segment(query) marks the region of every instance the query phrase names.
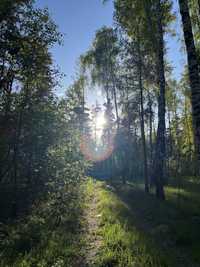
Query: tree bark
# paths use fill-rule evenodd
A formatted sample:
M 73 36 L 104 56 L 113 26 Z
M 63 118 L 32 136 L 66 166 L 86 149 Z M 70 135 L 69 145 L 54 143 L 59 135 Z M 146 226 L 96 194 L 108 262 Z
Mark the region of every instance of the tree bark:
M 152 102 L 151 97 L 149 92 L 148 95 L 148 99 L 149 115 L 149 137 L 150 153 L 150 169 L 152 168 L 153 158 L 153 115 L 152 106 Z
M 159 0 L 157 2 L 157 38 L 158 42 L 157 49 L 157 65 L 158 83 L 159 87 L 158 110 L 158 121 L 157 136 L 156 143 L 155 166 L 155 173 L 154 171 L 156 190 L 156 195 L 159 199 L 163 200 L 165 199 L 164 186 L 164 169 L 166 156 L 165 141 L 165 105 L 166 107 L 165 98 L 165 89 L 166 85 L 165 80 L 164 54 L 164 42 L 162 20 L 163 20 L 162 16 L 161 1 Z
M 138 75 L 139 81 L 138 79 L 139 84 L 140 96 L 140 115 L 141 133 L 142 140 L 143 156 L 143 166 L 144 170 L 145 188 L 145 192 L 148 193 L 149 193 L 149 181 L 148 176 L 147 157 L 147 153 L 146 144 L 145 131 L 144 118 L 144 114 L 143 91 L 142 72 L 142 60 L 141 55 L 140 42 L 138 37 L 138 54 L 139 58 L 138 65 Z
M 197 54 L 192 29 L 191 18 L 190 18 L 188 2 L 187 0 L 179 0 L 180 11 L 182 19 L 183 29 L 185 42 L 187 53 L 188 64 L 191 92 L 192 114 L 193 120 L 194 136 L 196 152 L 199 161 L 200 159 L 200 83 L 199 68 Z
M 115 81 L 113 81 L 113 86 L 114 84 L 113 88 L 114 100 L 115 106 L 115 110 L 117 122 L 117 127 L 119 130 L 119 121 L 118 106 L 117 99 L 116 90 Z
M 111 63 L 110 67 L 112 78 L 113 90 L 112 90 L 113 92 L 114 100 L 115 110 L 117 123 L 117 127 L 119 130 L 119 116 L 118 107 L 117 98 L 117 94 L 116 90 L 117 88 L 116 83 L 116 79 L 113 68 L 112 64 Z
M 200 0 L 198 0 L 198 11 L 200 17 Z

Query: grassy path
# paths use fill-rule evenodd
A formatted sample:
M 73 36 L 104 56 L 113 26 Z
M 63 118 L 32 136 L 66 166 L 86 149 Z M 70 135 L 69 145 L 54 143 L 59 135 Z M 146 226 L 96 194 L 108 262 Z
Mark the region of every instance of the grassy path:
M 99 201 L 98 188 L 95 184 L 95 183 L 90 180 L 87 184 L 86 209 L 85 215 L 86 225 L 86 240 L 85 259 L 85 266 L 89 267 L 94 265 L 95 264 L 95 260 L 99 251 L 100 250 L 102 241 L 100 235 L 98 235 L 98 230 L 100 226 L 100 218 L 101 214 L 98 213 L 98 211 L 97 206 Z
M 140 189 L 127 186 L 122 188 L 122 186 L 114 188 L 108 187 L 105 183 L 89 180 L 87 184 L 86 192 L 88 196 L 87 201 L 86 215 L 87 225 L 85 257 L 85 265 L 79 267 L 172 267 L 200 267 L 198 263 L 192 263 L 189 256 L 184 249 L 175 242 L 172 230 L 177 221 L 172 222 L 169 220 L 180 220 L 179 214 L 175 217 L 176 212 L 174 208 L 164 204 L 159 203 L 154 197 L 144 195 Z
M 86 259 L 87 265 L 85 266 L 92 267 L 94 266 L 99 267 L 146 267 L 150 266 L 154 267 L 163 266 L 171 266 L 165 264 L 164 260 L 157 250 L 153 250 L 155 246 L 152 246 L 151 240 L 147 240 L 146 237 L 139 233 L 137 229 L 133 227 L 130 223 L 132 215 L 126 205 L 117 197 L 115 193 L 107 189 L 107 187 L 104 183 L 96 182 L 89 180 L 87 189 L 89 193 L 91 202 L 88 205 L 88 210 L 87 214 L 88 222 L 88 231 L 87 238 L 88 246 L 86 246 Z

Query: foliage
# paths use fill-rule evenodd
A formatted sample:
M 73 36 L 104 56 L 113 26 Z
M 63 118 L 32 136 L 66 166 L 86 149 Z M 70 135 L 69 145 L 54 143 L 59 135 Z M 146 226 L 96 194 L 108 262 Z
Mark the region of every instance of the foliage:
M 75 189 L 67 187 L 63 187 L 48 196 L 45 200 L 41 201 L 34 206 L 31 214 L 26 218 L 17 222 L 17 223 L 5 226 L 1 225 L 2 240 L 0 245 L 1 249 L 0 262 L 0 266 L 7 266 L 26 267 L 35 266 L 39 267 L 56 266 L 71 266 L 72 263 L 81 257 L 81 249 L 85 242 L 80 235 L 80 232 L 83 225 L 83 220 L 81 222 L 84 196 L 82 185 Z

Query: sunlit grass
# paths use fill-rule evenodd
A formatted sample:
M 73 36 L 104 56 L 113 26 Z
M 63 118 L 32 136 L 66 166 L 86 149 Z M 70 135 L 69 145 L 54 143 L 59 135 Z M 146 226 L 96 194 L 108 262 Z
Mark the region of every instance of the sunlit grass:
M 199 186 L 196 180 L 186 178 L 182 179 L 180 188 L 176 187 L 177 182 L 173 180 L 173 185 L 169 185 L 165 187 L 166 195 L 166 201 L 163 202 L 156 199 L 153 191 L 148 195 L 144 193 L 144 186 L 132 183 L 124 187 L 119 185 L 116 186 L 117 193 L 124 202 L 127 203 L 132 212 L 132 218 L 134 218 L 134 224 L 139 225 L 143 225 L 143 232 L 154 240 L 161 249 L 166 257 L 173 258 L 178 260 L 177 264 L 169 265 L 170 266 L 193 266 L 191 262 L 195 262 L 197 266 L 200 262 L 200 256 L 198 252 L 200 249 L 200 232 L 199 228 L 200 218 L 200 198 L 198 193 L 199 189 Z
M 101 223 L 98 235 L 101 235 L 103 242 L 94 266 L 101 267 L 131 267 L 135 266 L 142 267 L 153 267 L 170 266 L 170 259 L 165 258 L 159 250 L 151 239 L 146 236 L 138 229 L 134 225 L 132 215 L 130 211 L 126 205 L 113 193 L 107 190 L 103 183 L 98 183 L 94 186 L 98 188 L 99 201 L 98 204 L 98 211 L 101 215 Z

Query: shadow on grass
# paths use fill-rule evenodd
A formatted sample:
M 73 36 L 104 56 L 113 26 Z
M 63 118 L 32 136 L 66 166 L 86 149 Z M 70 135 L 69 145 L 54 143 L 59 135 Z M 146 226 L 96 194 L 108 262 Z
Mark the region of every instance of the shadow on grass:
M 142 191 L 141 186 L 136 186 L 129 184 L 124 186 L 117 184 L 113 185 L 115 189 L 114 192 L 117 196 L 124 204 L 127 207 L 128 213 L 123 210 L 118 214 L 119 218 L 126 218 L 129 223 L 135 227 L 143 234 L 153 241 L 166 257 L 171 257 L 174 264 L 173 266 L 200 266 L 200 257 L 199 253 L 200 247 L 200 219 L 190 211 L 195 208 L 191 204 L 185 207 L 184 206 L 180 209 L 177 208 L 176 196 L 174 196 L 173 190 L 167 189 L 167 201 L 163 202 L 159 201 L 151 194 L 147 195 Z M 182 206 L 185 203 L 181 203 Z
M 170 203 L 178 209 L 181 214 L 187 218 L 192 218 L 199 221 L 200 223 L 200 198 L 199 194 L 200 190 L 200 184 L 197 178 L 183 177 L 184 178 L 177 179 L 177 178 L 172 181 L 170 181 L 170 185 L 166 187 L 166 192 L 168 203 Z

